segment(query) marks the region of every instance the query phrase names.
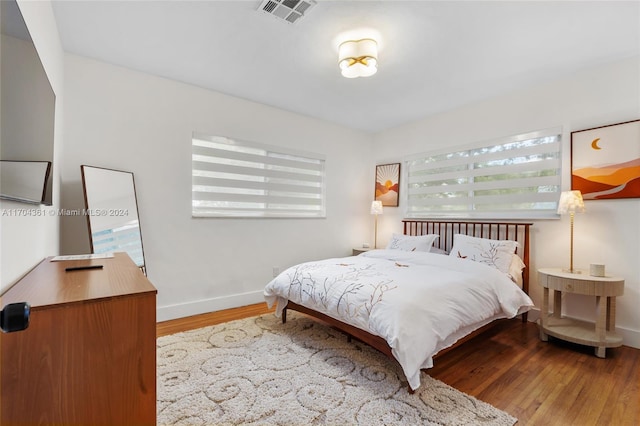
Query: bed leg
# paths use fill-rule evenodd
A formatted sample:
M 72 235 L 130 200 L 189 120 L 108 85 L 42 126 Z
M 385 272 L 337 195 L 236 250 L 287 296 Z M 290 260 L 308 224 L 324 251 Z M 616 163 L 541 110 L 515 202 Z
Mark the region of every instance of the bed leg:
M 522 323 L 526 323 L 528 318 L 528 312 L 524 312 L 522 315 Z
M 415 392 L 411 387 L 409 384 L 407 385 L 409 394 L 413 395 Z
M 285 307 L 282 312 L 282 316 L 281 317 L 283 325 L 285 322 L 286 324 L 287 314 L 287 308 Z

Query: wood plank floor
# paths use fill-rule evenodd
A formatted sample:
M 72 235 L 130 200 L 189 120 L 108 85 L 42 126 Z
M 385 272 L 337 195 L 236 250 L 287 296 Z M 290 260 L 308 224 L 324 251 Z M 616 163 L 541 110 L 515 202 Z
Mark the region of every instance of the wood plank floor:
M 157 323 L 157 337 L 207 326 L 235 320 L 259 315 L 275 311 L 276 308 L 269 310 L 265 303 L 252 305 L 209 313 Z
M 437 358 L 434 368 L 428 370 L 428 374 L 460 390 L 507 412 L 519 419 L 518 425 L 640 425 L 640 350 L 627 347 L 608 349 L 606 360 L 593 356 L 593 348 L 575 345 L 551 338 L 549 342 L 539 341 L 537 325 L 531 323 L 523 324 L 518 320 L 503 321 L 482 335 L 470 340 L 459 347 Z M 159 336 L 270 312 L 264 303 L 160 323 L 156 327 Z

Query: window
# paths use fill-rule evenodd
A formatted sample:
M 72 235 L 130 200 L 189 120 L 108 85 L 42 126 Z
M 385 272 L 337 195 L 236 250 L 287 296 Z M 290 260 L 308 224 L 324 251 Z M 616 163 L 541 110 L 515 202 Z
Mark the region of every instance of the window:
M 243 217 L 314 218 L 325 217 L 325 183 L 324 159 L 315 154 L 303 154 L 280 148 L 274 148 L 261 144 L 235 140 L 218 136 L 210 136 L 194 133 L 192 140 L 192 216 L 197 217 Z
M 475 144 L 459 149 L 421 154 L 406 161 L 407 185 L 407 217 L 474 217 L 497 218 L 528 218 L 555 217 L 561 182 L 561 129 L 554 129 L 509 137 Z

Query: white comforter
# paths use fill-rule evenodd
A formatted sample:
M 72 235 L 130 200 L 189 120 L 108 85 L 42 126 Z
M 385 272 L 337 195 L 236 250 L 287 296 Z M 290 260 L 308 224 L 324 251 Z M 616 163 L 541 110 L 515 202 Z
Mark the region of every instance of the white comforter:
M 474 330 L 495 319 L 512 317 L 533 307 L 531 299 L 503 273 L 489 266 L 468 260 L 431 253 L 393 250 L 373 250 L 354 257 L 336 258 L 299 264 L 284 271 L 267 285 L 264 292 L 266 301 L 270 307 L 277 302 L 276 315 L 280 316 L 288 300 L 323 313 L 385 339 L 402 368 L 412 389 L 420 387 L 420 369 L 433 367 L 433 355 Z

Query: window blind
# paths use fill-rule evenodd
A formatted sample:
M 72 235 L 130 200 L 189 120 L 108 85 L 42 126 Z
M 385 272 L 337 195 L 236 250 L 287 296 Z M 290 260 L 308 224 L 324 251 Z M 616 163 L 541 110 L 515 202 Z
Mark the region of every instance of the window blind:
M 317 154 L 299 153 L 292 150 L 218 136 L 210 136 L 194 133 L 192 140 L 192 216 L 197 217 L 271 217 L 314 218 L 325 217 L 325 179 L 324 158 Z
M 407 217 L 413 218 L 428 217 L 538 218 L 543 217 L 555 217 L 561 184 L 561 129 L 553 129 L 482 142 L 460 148 L 421 154 L 405 161 L 407 193 Z

